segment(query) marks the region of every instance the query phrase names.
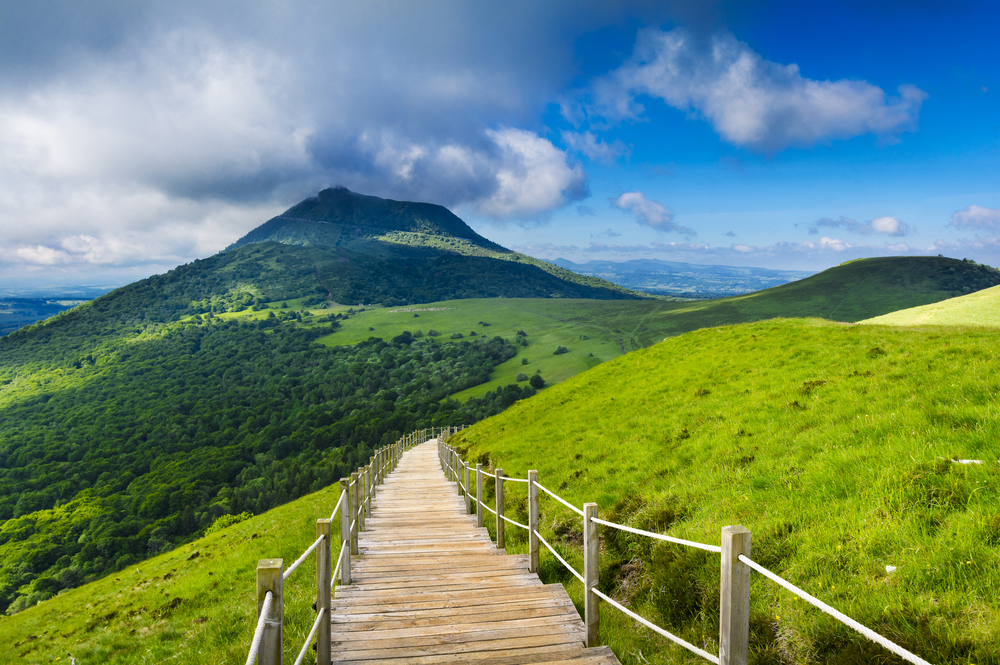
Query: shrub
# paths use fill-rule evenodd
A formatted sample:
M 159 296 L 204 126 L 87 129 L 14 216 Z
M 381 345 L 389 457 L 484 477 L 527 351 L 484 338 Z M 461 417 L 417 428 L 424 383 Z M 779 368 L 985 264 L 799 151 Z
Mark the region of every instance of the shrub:
M 521 363 L 523 365 L 527 365 L 529 362 L 527 358 L 522 358 Z
M 457 333 L 453 333 L 450 337 L 452 339 L 459 339 L 463 337 L 464 336 L 460 333 L 456 332 Z
M 204 535 L 206 536 L 253 517 L 253 515 L 249 512 L 243 512 L 236 515 L 223 515 L 216 519 L 206 530 Z
M 440 333 L 434 329 L 430 329 L 427 334 L 429 336 L 434 337 L 439 335 Z
M 523 337 L 527 337 L 527 333 L 523 331 L 519 331 L 515 334 L 518 336 Z
M 528 375 L 524 373 L 518 373 L 516 376 L 516 381 L 518 382 L 527 381 L 528 379 Z
M 529 383 L 531 387 L 536 389 L 540 389 L 544 387 L 545 383 L 544 379 L 538 374 L 531 376 Z
M 568 353 L 568 349 L 566 347 L 562 346 L 557 346 L 556 350 L 554 351 L 554 355 L 565 354 L 563 353 Z

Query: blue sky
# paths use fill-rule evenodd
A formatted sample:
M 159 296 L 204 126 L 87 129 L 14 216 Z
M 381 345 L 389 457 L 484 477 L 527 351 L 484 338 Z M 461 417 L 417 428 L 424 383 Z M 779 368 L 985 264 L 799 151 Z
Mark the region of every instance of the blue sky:
M 171 2 L 127 3 L 54 1 L 0 4 L 0 288 L 49 283 L 122 284 L 220 250 L 241 235 L 321 188 L 339 184 L 367 194 L 445 204 L 491 240 L 542 258 L 625 260 L 636 258 L 817 270 L 860 256 L 940 254 L 1000 265 L 1000 48 L 992 37 L 1000 9 L 987 2 L 506 2 Z

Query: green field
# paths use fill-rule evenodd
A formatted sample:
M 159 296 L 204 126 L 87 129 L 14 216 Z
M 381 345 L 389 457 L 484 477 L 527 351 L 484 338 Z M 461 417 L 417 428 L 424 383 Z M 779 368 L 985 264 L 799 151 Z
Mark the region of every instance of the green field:
M 817 320 L 779 320 L 696 331 L 609 362 L 550 389 L 464 431 L 452 440 L 468 457 L 520 477 L 537 468 L 540 482 L 575 504 L 597 501 L 603 518 L 716 545 L 723 525 L 741 524 L 753 531 L 753 559 L 933 663 L 996 663 L 1000 649 L 1000 604 L 994 591 L 1000 584 L 1000 429 L 996 399 L 1000 389 L 1000 350 L 995 332 L 848 326 Z M 601 570 L 602 590 L 697 645 L 717 654 L 719 562 L 717 556 L 635 536 L 621 537 L 604 529 Z M 756 575 L 751 592 L 752 663 L 896 663 L 886 652 Z M 606 607 L 601 635 L 625 663 L 691 663 L 700 661 Z M 544 498 L 540 524 L 576 566 L 581 566 L 579 518 Z M 580 586 L 544 552 L 546 579 L 564 582 L 579 602 Z M 517 519 L 525 518 L 523 490 L 512 483 L 509 500 Z M 983 464 L 958 464 L 959 459 L 983 460 Z
M 975 293 L 932 304 L 902 310 L 859 322 L 865 324 L 904 326 L 931 325 L 1000 327 L 1000 287 L 993 287 Z
M 259 558 L 283 558 L 286 568 L 315 540 L 315 519 L 329 517 L 339 495 L 339 487 L 330 487 L 131 567 L 103 579 L 63 593 L 12 616 L 0 615 L 0 641 L 7 646 L 0 650 L 0 662 L 69 663 L 71 655 L 78 664 L 242 663 L 246 658 L 256 621 L 255 569 Z M 285 583 L 285 663 L 293 663 L 315 617 L 311 607 L 315 597 L 315 558 L 310 558 Z M 333 549 L 339 552 L 339 538 L 334 536 Z

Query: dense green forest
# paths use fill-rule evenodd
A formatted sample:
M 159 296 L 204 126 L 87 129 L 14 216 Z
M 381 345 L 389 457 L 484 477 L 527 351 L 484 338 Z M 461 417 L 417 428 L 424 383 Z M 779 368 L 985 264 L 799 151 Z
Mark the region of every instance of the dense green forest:
M 0 610 L 16 611 L 66 589 L 123 568 L 199 535 L 221 515 L 259 513 L 331 483 L 367 462 L 372 450 L 415 428 L 470 423 L 498 412 L 535 390 L 511 385 L 461 404 L 447 396 L 485 381 L 493 367 L 515 355 L 515 346 L 500 337 L 449 344 L 403 334 L 388 342 L 374 338 L 355 346 L 327 348 L 313 341 L 337 325 L 337 320 L 305 328 L 291 316 L 283 323 L 280 315 L 257 321 L 205 321 L 191 325 L 163 326 L 128 339 L 90 350 L 83 336 L 48 334 L 49 325 L 32 335 L 19 335 L 0 344 L 5 362 L 0 369 L 0 596 Z M 43 364 L 31 349 L 39 344 L 49 351 Z

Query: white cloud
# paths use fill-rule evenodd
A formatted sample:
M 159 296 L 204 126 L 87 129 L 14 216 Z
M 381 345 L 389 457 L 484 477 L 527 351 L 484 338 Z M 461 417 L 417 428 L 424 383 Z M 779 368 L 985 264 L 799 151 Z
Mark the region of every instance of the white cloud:
M 583 154 L 592 161 L 610 163 L 623 156 L 627 156 L 632 150 L 620 140 L 615 140 L 610 143 L 601 141 L 591 132 L 576 132 L 562 131 L 562 137 L 564 142 L 569 150 Z
M 833 228 L 841 228 L 851 233 L 862 235 L 882 234 L 897 237 L 908 235 L 912 232 L 911 227 L 905 222 L 891 216 L 881 216 L 863 223 L 847 217 L 842 216 L 837 219 L 825 218 L 818 220 L 809 226 L 809 234 L 819 234 L 820 227 Z
M 632 212 L 640 225 L 647 226 L 659 232 L 674 232 L 691 236 L 695 235 L 695 231 L 674 222 L 674 214 L 672 210 L 660 203 L 646 198 L 639 190 L 635 192 L 628 192 L 609 200 L 612 206 L 621 210 Z
M 503 128 L 499 130 L 488 130 L 487 135 L 499 147 L 500 159 L 495 172 L 498 186 L 492 196 L 474 204 L 483 213 L 494 218 L 529 218 L 566 205 L 571 201 L 586 197 L 586 177 L 580 165 L 569 165 L 565 153 L 555 147 L 551 142 L 528 131 L 512 128 Z
M 963 210 L 955 212 L 952 216 L 951 222 L 947 225 L 961 229 L 966 229 L 970 228 L 991 230 L 1000 228 L 1000 209 L 995 209 L 987 208 L 975 205 L 971 205 Z
M 899 85 L 898 95 L 887 100 L 884 91 L 868 82 L 855 80 L 819 81 L 802 77 L 796 64 L 785 65 L 767 61 L 729 33 L 715 34 L 706 46 L 699 44 L 694 34 L 680 27 L 667 32 L 651 28 L 640 32 L 632 60 L 594 85 L 598 113 L 614 118 L 636 118 L 645 110 L 635 99 L 639 94 L 659 98 L 675 108 L 702 113 L 726 142 L 764 152 L 772 152 L 792 146 L 809 146 L 832 139 L 843 139 L 871 133 L 886 141 L 894 141 L 901 132 L 915 130 L 920 108 L 927 94 L 912 85 Z

